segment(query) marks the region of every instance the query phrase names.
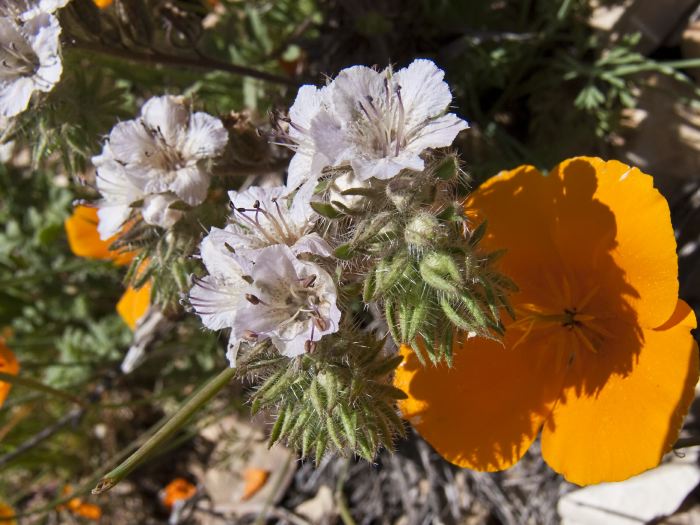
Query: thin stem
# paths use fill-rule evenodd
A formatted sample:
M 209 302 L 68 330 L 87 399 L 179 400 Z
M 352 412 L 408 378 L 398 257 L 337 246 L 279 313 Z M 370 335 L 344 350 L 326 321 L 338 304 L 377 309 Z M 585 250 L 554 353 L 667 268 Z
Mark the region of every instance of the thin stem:
M 153 451 L 159 447 L 181 428 L 185 425 L 191 416 L 206 403 L 214 397 L 234 376 L 236 372 L 236 368 L 227 368 L 213 378 L 187 401 L 164 425 L 124 462 L 103 477 L 92 491 L 93 494 L 100 494 L 109 490 L 121 481 L 148 457 Z
M 335 499 L 342 522 L 346 525 L 357 525 L 351 514 L 346 501 L 343 491 L 349 468 L 349 460 L 346 459 L 337 480 L 335 491 Z
M 686 69 L 695 69 L 700 68 L 700 59 L 687 59 L 683 60 L 647 63 L 636 65 L 624 65 L 612 70 L 613 74 L 620 76 L 632 74 L 645 71 L 671 70 Z
M 68 425 L 77 422 L 83 415 L 86 409 L 82 408 L 76 408 L 66 414 L 53 424 L 36 434 L 12 451 L 0 457 L 0 468 L 1 468 L 26 452 L 52 436 Z
M 687 448 L 700 445 L 700 435 L 696 435 L 684 438 L 679 438 L 676 442 L 673 447 L 675 450 L 683 448 Z
M 24 376 L 9 374 L 4 372 L 0 372 L 0 381 L 23 386 L 34 390 L 43 392 L 77 404 L 84 408 L 88 405 L 86 402 L 80 398 L 68 392 L 54 388 L 34 379 Z
M 70 45 L 75 49 L 112 56 L 130 61 L 169 66 L 186 67 L 200 69 L 216 70 L 257 79 L 273 83 L 296 87 L 300 84 L 294 79 L 258 70 L 245 66 L 230 63 L 203 56 L 195 58 L 177 56 L 164 53 L 154 50 L 150 50 L 146 53 L 112 47 L 108 47 L 95 43 L 90 43 L 74 40 Z

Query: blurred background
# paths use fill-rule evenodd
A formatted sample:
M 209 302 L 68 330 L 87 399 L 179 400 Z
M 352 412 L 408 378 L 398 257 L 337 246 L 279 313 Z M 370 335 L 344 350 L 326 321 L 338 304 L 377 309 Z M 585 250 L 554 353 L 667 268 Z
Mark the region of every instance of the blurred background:
M 131 331 L 130 304 L 114 309 L 123 293 L 124 268 L 109 262 L 77 256 L 64 225 L 78 200 L 94 198 L 90 157 L 99 153 L 104 136 L 119 119 L 132 118 L 146 98 L 164 93 L 187 95 L 210 113 L 221 115 L 237 137 L 221 174 L 237 186 L 282 181 L 289 152 L 270 144 L 271 116 L 289 107 L 301 83 L 321 84 L 344 67 L 357 64 L 403 67 L 416 57 L 432 58 L 444 71 L 454 95 L 454 111 L 472 124 L 459 138 L 456 146 L 473 185 L 500 171 L 526 162 L 545 170 L 571 155 L 595 155 L 632 164 L 650 174 L 669 202 L 678 241 L 681 296 L 700 312 L 700 0 L 246 0 L 75 0 L 62 13 L 65 77 L 43 107 L 24 115 L 0 150 L 0 342 L 17 358 L 28 384 L 16 384 L 0 409 L 0 500 L 20 513 L 19 523 L 190 524 L 265 523 L 460 524 L 700 524 L 700 472 L 697 445 L 672 452 L 661 467 L 627 482 L 578 490 L 546 467 L 535 445 L 521 463 L 505 473 L 485 474 L 459 469 L 444 461 L 412 431 L 393 454 L 382 453 L 371 466 L 362 460 L 324 458 L 320 465 L 298 461 L 294 452 L 279 445 L 267 450 L 265 421 L 252 418 L 242 395 L 251 385 L 236 382 L 198 414 L 174 439 L 115 489 L 97 498 L 88 494 L 100 476 L 131 452 L 190 392 L 226 364 L 221 336 L 204 331 L 195 317 L 175 307 L 157 331 Z M 680 444 L 700 443 L 700 405 L 691 411 Z M 120 369 L 128 348 L 144 348 L 145 358 L 127 374 Z

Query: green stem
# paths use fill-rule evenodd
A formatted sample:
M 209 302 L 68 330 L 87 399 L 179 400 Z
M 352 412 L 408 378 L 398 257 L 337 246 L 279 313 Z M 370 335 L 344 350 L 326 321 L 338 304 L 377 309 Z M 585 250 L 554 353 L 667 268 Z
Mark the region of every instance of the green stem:
M 183 67 L 195 69 L 217 70 L 237 75 L 245 76 L 269 82 L 298 88 L 299 82 L 295 79 L 274 74 L 248 67 L 217 60 L 209 57 L 202 56 L 194 58 L 171 55 L 154 50 L 150 50 L 146 53 L 123 49 L 116 47 L 103 46 L 99 44 L 75 41 L 70 44 L 72 48 L 94 53 L 111 56 L 130 61 L 156 65 L 161 65 L 173 67 Z
M 82 407 L 86 407 L 87 403 L 78 397 L 62 390 L 57 389 L 29 377 L 10 374 L 4 372 L 0 372 L 0 381 L 24 386 L 33 390 L 44 392 L 49 394 L 80 405 Z
M 186 424 L 190 417 L 206 403 L 212 399 L 234 376 L 236 372 L 236 368 L 227 368 L 213 378 L 187 401 L 164 425 L 124 462 L 104 476 L 92 491 L 93 494 L 100 494 L 109 490 L 121 481 L 148 457 L 151 453 L 165 442 L 176 432 Z
M 622 66 L 612 70 L 615 75 L 620 76 L 647 71 L 657 71 L 667 69 L 677 70 L 678 69 L 695 69 L 700 68 L 700 59 L 688 59 L 684 60 L 648 63 L 635 65 Z
M 347 502 L 343 493 L 344 484 L 349 470 L 349 460 L 346 460 L 338 477 L 335 492 L 335 497 L 336 503 L 340 517 L 344 525 L 356 525 L 356 523 L 352 516 L 348 507 Z

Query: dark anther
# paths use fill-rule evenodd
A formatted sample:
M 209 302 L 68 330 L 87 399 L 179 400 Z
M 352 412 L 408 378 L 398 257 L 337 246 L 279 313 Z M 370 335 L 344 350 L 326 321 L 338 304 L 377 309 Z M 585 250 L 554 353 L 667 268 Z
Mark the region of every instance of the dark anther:
M 312 275 L 305 278 L 301 281 L 301 283 L 304 288 L 308 288 L 313 287 L 317 278 L 317 276 L 316 275 Z

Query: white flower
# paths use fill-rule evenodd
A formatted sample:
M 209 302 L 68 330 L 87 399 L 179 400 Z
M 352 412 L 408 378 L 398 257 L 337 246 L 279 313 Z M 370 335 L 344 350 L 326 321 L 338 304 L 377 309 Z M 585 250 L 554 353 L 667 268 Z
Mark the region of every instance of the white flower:
M 22 22 L 10 16 L 0 16 L 0 116 L 9 117 L 15 116 L 27 109 L 32 95 L 35 91 L 47 92 L 51 91 L 62 75 L 59 38 L 61 30 L 57 19 L 50 14 L 40 13 Z
M 11 131 L 12 121 L 4 117 L 0 116 L 0 163 L 6 163 L 11 160 L 14 152 L 15 145 L 15 141 L 5 141 L 5 138 L 10 135 Z
M 274 245 L 261 250 L 253 268 L 252 281 L 246 291 L 247 307 L 238 311 L 234 320 L 234 330 L 239 333 L 246 333 L 250 338 L 261 339 L 270 338 L 275 347 L 284 355 L 290 357 L 301 355 L 313 348 L 313 344 L 324 336 L 338 331 L 341 314 L 336 305 L 337 291 L 331 276 L 317 264 L 299 260 L 286 245 Z
M 210 182 L 207 161 L 221 153 L 228 140 L 228 134 L 220 120 L 205 113 L 192 113 L 182 97 L 164 96 L 151 98 L 143 107 L 140 118 L 119 123 L 113 129 L 101 155 L 92 159 L 98 174 L 98 187 L 104 198 L 99 221 L 105 221 L 104 235 L 115 234 L 128 216 L 132 205 L 143 199 L 142 217 L 148 223 L 167 228 L 171 227 L 181 216 L 183 212 L 174 210 L 169 206 L 180 200 L 192 206 L 197 205 L 205 200 Z
M 290 166 L 290 186 L 298 181 L 317 177 L 317 173 L 325 166 L 351 166 L 357 179 L 364 181 L 373 178 L 385 180 L 393 177 L 404 169 L 419 171 L 424 169 L 424 162 L 420 155 L 427 149 L 450 146 L 460 131 L 468 127 L 467 123 L 453 114 L 445 114 L 452 98 L 448 85 L 443 81 L 444 73 L 432 61 L 420 59 L 395 73 L 389 68 L 379 72 L 363 66 L 355 66 L 344 70 L 325 88 L 315 91 L 306 86 L 300 91 L 294 106 L 295 114 L 290 113 L 290 137 L 295 140 L 297 151 Z M 306 170 L 306 174 L 298 174 L 295 164 L 299 164 Z
M 3 5 L 0 5 L 0 16 L 6 16 L 25 21 L 40 14 L 52 14 L 59 9 L 64 7 L 72 0 L 8 0 L 4 0 Z
M 132 204 L 144 199 L 144 192 L 129 177 L 123 165 L 115 159 L 108 144 L 106 144 L 101 155 L 91 158 L 97 170 L 96 185 L 102 196 L 98 210 L 98 229 L 101 239 L 105 240 L 116 234 L 132 212 Z
M 21 7 L 22 11 L 20 17 L 23 21 L 42 13 L 51 14 L 61 8 L 65 7 L 71 0 L 14 0 L 17 5 Z
M 311 253 L 329 257 L 332 251 L 327 242 L 312 230 L 318 217 L 310 204 L 315 184 L 307 183 L 302 186 L 293 198 L 289 197 L 289 188 L 282 186 L 269 188 L 253 187 L 242 192 L 230 191 L 229 195 L 233 207 L 232 218 L 234 222 L 225 228 L 232 234 L 230 245 L 239 253 L 245 256 L 254 258 L 257 251 L 270 245 L 281 244 L 289 246 L 294 254 Z
M 322 169 L 329 164 L 328 159 L 318 151 L 311 133 L 311 123 L 318 116 L 322 109 L 328 109 L 329 99 L 329 91 L 327 87 L 320 88 L 310 85 L 300 87 L 296 98 L 289 112 L 289 137 L 294 143 L 295 154 L 291 160 L 288 169 L 288 176 L 287 185 L 292 190 L 308 180 L 316 180 L 321 173 Z
M 366 199 L 362 195 L 356 194 L 342 194 L 346 191 L 356 189 L 371 189 L 371 181 L 361 180 L 356 177 L 353 172 L 347 172 L 337 176 L 331 181 L 328 187 L 328 200 L 331 202 L 336 202 L 350 209 L 354 209 L 359 208 Z
M 235 365 L 238 350 L 241 342 L 269 339 L 282 354 L 291 357 L 302 354 L 324 335 L 337 331 L 341 314 L 336 305 L 337 292 L 331 276 L 317 264 L 298 260 L 289 247 L 282 245 L 269 246 L 257 252 L 258 257 L 254 263 L 238 256 L 230 247 L 231 232 L 214 228 L 201 244 L 201 256 L 209 274 L 196 282 L 190 292 L 190 302 L 206 327 L 215 330 L 231 328 L 227 353 L 231 366 Z
M 143 218 L 146 223 L 158 226 L 167 229 L 171 228 L 184 215 L 183 211 L 171 208 L 171 205 L 179 201 L 175 195 L 168 193 L 163 194 L 147 195 L 144 199 L 144 203 L 141 211 Z
M 249 284 L 243 277 L 252 272 L 252 264 L 234 254 L 227 246 L 230 239 L 230 233 L 214 227 L 203 240 L 200 248 L 201 258 L 208 272 L 207 276 L 197 280 L 190 291 L 190 302 L 206 327 L 212 330 L 231 329 L 227 351 L 227 356 L 232 367 L 235 366 L 239 346 L 246 333 L 238 331 L 234 323 L 236 313 L 249 304 L 245 299 L 245 292 Z

